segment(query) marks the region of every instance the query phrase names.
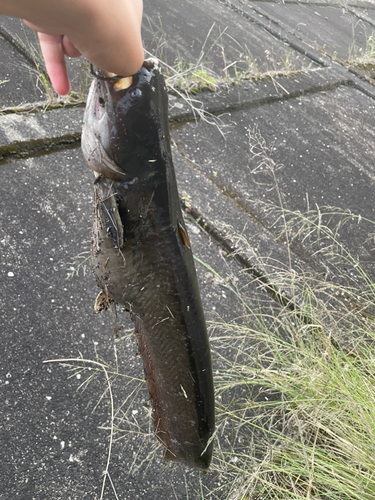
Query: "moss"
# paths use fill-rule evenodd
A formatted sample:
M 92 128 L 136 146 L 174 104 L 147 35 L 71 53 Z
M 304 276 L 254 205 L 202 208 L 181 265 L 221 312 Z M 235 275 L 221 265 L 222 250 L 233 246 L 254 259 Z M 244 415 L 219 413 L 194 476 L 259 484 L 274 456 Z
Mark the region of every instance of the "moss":
M 82 100 L 76 100 L 78 101 L 60 102 L 44 102 L 30 103 L 23 106 L 14 107 L 6 108 L 0 108 L 0 115 L 7 114 L 36 113 L 42 111 L 46 111 L 58 109 L 78 107 L 85 107 L 86 102 Z
M 66 134 L 57 138 L 52 138 L 34 139 L 27 141 L 19 141 L 6 145 L 0 147 L 0 165 L 12 158 L 22 158 L 46 154 L 53 151 L 78 147 L 80 146 L 81 138 L 81 133 L 76 133 L 74 134 Z

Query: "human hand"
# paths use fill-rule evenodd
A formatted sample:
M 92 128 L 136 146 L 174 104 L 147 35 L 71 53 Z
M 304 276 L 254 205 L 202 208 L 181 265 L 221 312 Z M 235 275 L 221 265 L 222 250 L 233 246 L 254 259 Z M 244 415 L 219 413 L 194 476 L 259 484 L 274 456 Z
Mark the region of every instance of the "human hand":
M 68 93 L 70 88 L 65 61 L 65 56 L 76 57 L 83 55 L 95 66 L 104 70 L 128 77 L 133 74 L 141 67 L 143 60 L 143 51 L 140 30 L 142 18 L 142 0 L 64 0 L 33 0 L 0 0 L 0 13 L 15 17 L 23 18 L 28 26 L 37 31 L 47 70 L 53 86 L 57 93 L 64 95 Z

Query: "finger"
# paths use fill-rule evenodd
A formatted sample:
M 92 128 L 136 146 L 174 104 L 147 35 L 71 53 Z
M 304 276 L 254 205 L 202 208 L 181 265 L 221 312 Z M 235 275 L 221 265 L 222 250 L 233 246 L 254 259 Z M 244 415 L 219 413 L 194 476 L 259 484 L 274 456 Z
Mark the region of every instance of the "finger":
M 62 42 L 62 36 L 48 35 L 47 34 L 38 32 L 39 39 L 43 56 L 45 61 L 47 71 L 53 86 L 56 92 L 61 95 L 65 95 L 69 92 L 70 87 L 65 60 Z
M 65 35 L 62 38 L 62 45 L 64 53 L 66 56 L 74 58 L 81 56 L 81 52 L 70 42 L 69 38 Z
M 35 31 L 39 31 L 36 25 L 35 25 L 28 21 L 24 19 L 23 18 L 23 22 L 29 27 L 33 30 Z

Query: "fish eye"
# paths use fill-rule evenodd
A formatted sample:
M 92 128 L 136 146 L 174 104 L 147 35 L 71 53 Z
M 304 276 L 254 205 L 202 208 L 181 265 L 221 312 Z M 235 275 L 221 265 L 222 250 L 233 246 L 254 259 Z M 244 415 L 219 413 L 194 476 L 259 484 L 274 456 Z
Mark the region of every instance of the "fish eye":
M 135 98 L 139 98 L 142 94 L 141 90 L 138 88 L 135 89 L 130 92 L 130 97 Z

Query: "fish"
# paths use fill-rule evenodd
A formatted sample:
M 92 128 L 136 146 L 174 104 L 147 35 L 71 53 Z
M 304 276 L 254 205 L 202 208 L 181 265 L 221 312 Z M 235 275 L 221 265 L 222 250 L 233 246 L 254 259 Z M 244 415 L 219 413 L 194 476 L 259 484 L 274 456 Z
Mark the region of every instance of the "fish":
M 92 235 L 92 259 L 94 275 L 105 299 L 121 305 L 128 312 L 135 325 L 135 335 L 142 360 L 153 412 L 155 434 L 164 447 L 164 459 L 179 462 L 207 471 L 211 463 L 215 425 L 214 391 L 210 348 L 191 246 L 181 209 L 171 151 L 168 116 L 168 98 L 166 85 L 157 60 L 152 58 L 145 60 L 140 70 L 130 78 L 117 78 L 100 71 L 91 85 L 85 110 L 82 137 L 82 151 L 88 165 L 95 172 L 94 191 L 95 217 Z

